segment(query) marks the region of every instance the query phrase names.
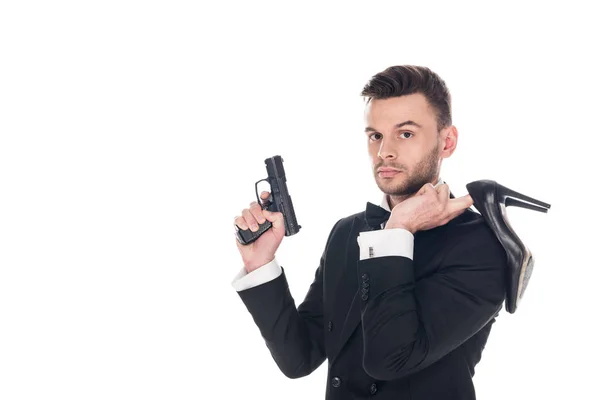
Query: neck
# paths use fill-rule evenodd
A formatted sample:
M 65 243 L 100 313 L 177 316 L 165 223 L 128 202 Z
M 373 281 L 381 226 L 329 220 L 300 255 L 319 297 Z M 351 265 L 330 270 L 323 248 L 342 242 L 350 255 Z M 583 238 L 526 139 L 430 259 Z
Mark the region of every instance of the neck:
M 414 194 L 406 195 L 389 195 L 389 194 L 386 196 L 388 204 L 391 210 L 397 205 L 406 200 L 416 195 L 418 193 L 412 193 Z M 427 183 L 430 183 L 435 186 L 436 186 L 439 181 L 441 183 L 440 177 L 436 177 L 433 181 Z
M 403 195 L 399 196 L 387 195 L 387 200 L 391 211 L 396 205 L 397 205 L 404 201 L 405 200 L 413 196 L 414 196 L 414 194 L 412 195 Z

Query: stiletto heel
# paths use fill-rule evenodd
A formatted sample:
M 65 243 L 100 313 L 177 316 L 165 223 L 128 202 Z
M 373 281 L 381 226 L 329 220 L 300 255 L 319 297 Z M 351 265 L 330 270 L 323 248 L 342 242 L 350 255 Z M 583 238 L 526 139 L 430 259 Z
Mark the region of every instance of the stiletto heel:
M 541 212 L 547 213 L 550 207 L 546 207 L 540 206 L 522 201 L 520 199 L 516 199 L 508 197 L 505 201 L 505 205 L 508 206 L 514 206 Z
M 551 205 L 549 204 L 524 195 L 506 187 L 501 185 L 496 182 L 490 181 L 488 179 L 488 184 L 491 185 L 495 184 L 498 195 L 502 200 L 506 206 L 515 206 L 542 212 L 547 212 Z
M 467 184 L 467 189 L 476 207 L 492 230 L 507 253 L 507 287 L 505 307 L 509 313 L 514 313 L 518 307 L 532 274 L 534 263 L 534 256 L 512 228 L 506 214 L 506 207 L 514 206 L 541 212 L 547 213 L 552 205 L 524 195 L 490 180 L 479 180 Z

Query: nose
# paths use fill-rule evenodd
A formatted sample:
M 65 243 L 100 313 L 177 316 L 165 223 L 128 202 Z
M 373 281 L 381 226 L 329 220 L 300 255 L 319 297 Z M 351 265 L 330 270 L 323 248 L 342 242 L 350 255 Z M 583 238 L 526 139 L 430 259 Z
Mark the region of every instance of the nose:
M 386 141 L 382 139 L 381 142 L 380 148 L 378 153 L 378 157 L 381 159 L 392 159 L 396 158 L 396 152 L 392 144 L 388 143 L 390 141 Z

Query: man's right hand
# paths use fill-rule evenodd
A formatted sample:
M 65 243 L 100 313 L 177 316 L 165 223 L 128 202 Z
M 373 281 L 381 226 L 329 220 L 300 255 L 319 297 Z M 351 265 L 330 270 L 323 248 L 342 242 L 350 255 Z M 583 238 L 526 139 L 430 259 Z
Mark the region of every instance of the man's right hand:
M 279 246 L 285 234 L 284 218 L 282 212 L 272 212 L 264 209 L 254 200 L 249 208 L 243 209 L 241 216 L 237 216 L 234 220 L 234 228 L 236 224 L 241 229 L 246 229 L 250 228 L 253 232 L 257 231 L 259 223 L 264 223 L 266 219 L 272 223 L 272 227 L 263 233 L 258 239 L 251 243 L 246 245 L 241 244 L 236 240 L 237 247 L 240 252 L 243 262 L 245 268 L 248 273 L 272 261 Z M 260 196 L 263 202 L 269 197 L 269 191 L 263 191 Z
M 442 184 L 436 188 L 430 183 L 423 185 L 417 194 L 405 200 L 393 207 L 391 214 L 387 223 L 385 229 L 403 228 L 414 234 L 415 232 L 432 229 L 438 226 L 444 225 L 461 214 L 468 208 L 473 205 L 473 200 L 469 194 L 458 198 L 451 199 L 449 196 L 450 192 L 447 184 Z

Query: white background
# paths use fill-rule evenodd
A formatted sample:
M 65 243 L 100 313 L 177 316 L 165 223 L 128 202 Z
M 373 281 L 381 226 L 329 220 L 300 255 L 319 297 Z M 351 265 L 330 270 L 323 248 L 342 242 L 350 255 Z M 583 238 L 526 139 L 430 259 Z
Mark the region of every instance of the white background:
M 453 117 L 460 134 L 457 152 L 443 164 L 442 175 L 456 196 L 466 194 L 465 183 L 488 178 L 553 205 L 548 214 L 510 208 L 511 222 L 537 258 L 528 293 L 517 314 L 500 314 L 474 378 L 479 399 L 600 399 L 597 383 L 599 282 L 598 239 L 598 100 L 597 21 L 588 2 L 506 2 L 493 6 L 481 3 L 365 2 L 359 7 L 342 2 L 231 2 L 157 1 L 49 2 L 5 1 L 0 4 L 0 394 L 2 399 L 314 399 L 324 398 L 326 365 L 305 379 L 289 380 L 280 373 L 230 282 L 242 265 L 233 237 L 233 218 L 255 198 L 254 182 L 265 177 L 264 158 L 282 154 L 301 232 L 284 240 L 277 256 L 286 269 L 293 296 L 299 303 L 308 289 L 329 231 L 337 220 L 364 208 L 366 201 L 380 201 L 367 157 L 360 90 L 372 75 L 393 64 L 428 65 L 445 79 L 453 95 Z

